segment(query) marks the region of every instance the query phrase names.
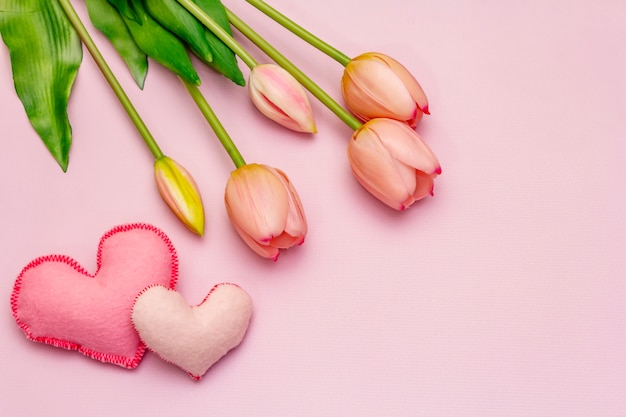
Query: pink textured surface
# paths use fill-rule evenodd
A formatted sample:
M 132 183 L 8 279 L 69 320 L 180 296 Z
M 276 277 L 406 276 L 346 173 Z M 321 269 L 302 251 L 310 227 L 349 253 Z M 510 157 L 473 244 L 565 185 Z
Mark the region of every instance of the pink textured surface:
M 162 204 L 152 178 L 152 159 L 90 58 L 86 54 L 69 108 L 75 134 L 69 170 L 63 175 L 34 134 L 13 91 L 7 49 L 0 47 L 0 134 L 2 138 L 0 295 L 6 302 L 0 318 L 0 416 L 126 415 L 193 416 L 475 416 L 626 417 L 626 110 L 626 3 L 617 0 L 435 1 L 320 0 L 313 2 L 275 0 L 271 3 L 350 55 L 374 49 L 391 55 L 412 70 L 428 94 L 431 112 L 416 129 L 440 159 L 444 173 L 436 179 L 435 194 L 400 214 L 373 200 L 352 177 L 345 156 L 350 130 L 313 99 L 319 133 L 314 137 L 295 134 L 264 120 L 249 101 L 245 91 L 202 69 L 203 91 L 248 161 L 263 163 L 285 171 L 299 191 L 311 229 L 304 245 L 282 254 L 277 264 L 260 258 L 245 246 L 227 221 L 222 194 L 232 165 L 176 78 L 153 64 L 143 92 L 138 91 L 109 44 L 96 32 L 94 37 L 165 152 L 190 170 L 202 190 L 207 212 L 206 235 L 202 240 L 190 234 Z M 47 253 L 69 253 L 88 270 L 94 271 L 93 242 L 113 225 L 138 221 L 152 223 L 165 231 L 176 247 L 181 265 L 178 289 L 193 306 L 218 282 L 235 282 L 247 291 L 255 303 L 254 319 L 242 344 L 221 360 L 198 382 L 148 352 L 135 371 L 99 364 L 74 353 L 28 342 L 10 315 L 9 298 L 16 275 L 32 258 Z M 243 1 L 227 1 L 231 8 L 268 38 L 333 96 L 339 98 L 341 67 L 271 23 Z M 73 1 L 82 16 L 86 16 L 83 2 Z

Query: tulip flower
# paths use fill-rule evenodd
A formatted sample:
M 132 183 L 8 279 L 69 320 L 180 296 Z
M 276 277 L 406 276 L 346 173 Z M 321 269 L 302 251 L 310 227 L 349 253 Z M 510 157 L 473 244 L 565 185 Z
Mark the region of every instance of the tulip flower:
M 307 224 L 302 206 L 298 194 L 286 175 L 281 170 L 255 163 L 247 164 L 233 141 L 204 97 L 196 86 L 182 80 L 188 91 L 237 168 L 231 174 L 226 186 L 224 199 L 227 213 L 235 230 L 248 246 L 258 254 L 266 258 L 277 260 L 281 249 L 286 249 L 303 243 L 307 232 Z
M 202 236 L 204 232 L 204 212 L 202 200 L 197 186 L 193 178 L 186 169 L 167 156 L 162 156 L 154 163 L 154 174 L 158 190 L 162 198 L 174 213 L 183 223 L 187 228 L 198 235 Z
M 424 114 L 429 114 L 427 98 L 421 86 L 413 76 L 404 66 L 394 59 L 381 53 L 365 53 L 354 58 L 346 65 L 342 79 L 342 92 L 347 108 L 364 122 L 373 118 L 390 118 L 406 122 L 414 129 Z
M 316 133 L 316 128 L 311 107 L 305 90 L 291 74 L 274 64 L 260 64 L 245 49 L 208 14 L 192 0 L 177 0 L 177 2 L 193 15 L 210 31 L 236 54 L 250 68 L 249 94 L 253 103 L 262 114 L 281 125 L 297 132 Z
M 397 210 L 404 210 L 416 201 L 433 194 L 434 180 L 441 172 L 441 168 L 437 158 L 417 133 L 406 124 L 392 119 L 379 118 L 368 121 L 359 129 L 355 131 L 348 145 L 348 157 L 351 168 L 356 178 L 363 187 L 384 203 Z
M 249 3 L 300 38 L 345 67 L 342 79 L 342 91 L 346 107 L 362 121 L 366 121 L 378 117 L 394 119 L 407 122 L 414 129 L 424 114 L 429 114 L 427 98 L 422 88 L 410 72 L 396 60 L 386 55 L 379 53 L 364 53 L 352 59 L 345 54 L 316 36 L 262 0 L 245 0 Z M 233 15 L 227 10 L 232 23 L 242 32 L 246 31 Z M 263 41 L 256 41 L 258 37 L 251 33 L 252 36 L 245 35 L 263 49 L 268 47 L 260 45 Z M 308 88 L 307 84 L 298 79 L 304 85 Z
M 249 81 L 249 93 L 252 101 L 259 111 L 267 117 L 283 126 L 295 131 L 309 133 L 316 133 L 316 128 L 311 107 L 304 88 L 287 71 L 275 64 L 262 64 L 254 67 L 251 71 Z
M 290 73 L 323 104 L 354 131 L 348 149 L 348 157 L 353 172 L 357 179 L 369 192 L 389 206 L 399 210 L 405 209 L 418 200 L 433 192 L 434 179 L 441 171 L 439 163 L 433 153 L 417 134 L 408 124 L 391 118 L 374 118 L 363 124 L 352 114 L 340 105 L 306 75 L 239 18 L 227 9 L 227 13 L 232 24 L 245 36 Z M 260 0 L 246 0 L 266 13 L 269 7 Z M 269 15 L 274 18 L 277 12 L 273 11 Z M 346 63 L 350 60 L 346 57 Z
M 225 202 L 228 215 L 235 229 L 247 245 L 261 256 L 275 260 L 279 257 L 280 249 L 286 249 L 303 243 L 307 230 L 307 224 L 302 206 L 298 194 L 286 175 L 280 170 L 259 164 L 247 164 L 232 172 L 227 184 L 225 194 Z

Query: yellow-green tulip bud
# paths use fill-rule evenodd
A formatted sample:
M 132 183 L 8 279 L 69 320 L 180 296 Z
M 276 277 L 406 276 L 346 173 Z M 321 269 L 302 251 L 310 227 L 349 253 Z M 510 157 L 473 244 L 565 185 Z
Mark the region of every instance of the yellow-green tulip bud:
M 200 193 L 194 180 L 187 170 L 170 158 L 166 156 L 162 156 L 156 160 L 154 167 L 155 179 L 159 192 L 163 199 L 174 213 L 185 225 L 190 230 L 198 235 L 202 236 L 204 232 L 204 209 Z

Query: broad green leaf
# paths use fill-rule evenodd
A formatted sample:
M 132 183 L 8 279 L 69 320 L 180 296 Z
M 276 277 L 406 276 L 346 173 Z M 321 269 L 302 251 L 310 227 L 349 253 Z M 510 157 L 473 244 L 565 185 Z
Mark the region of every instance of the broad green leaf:
M 119 11 L 106 0 L 85 0 L 90 19 L 94 26 L 104 34 L 111 42 L 114 47 L 125 62 L 139 88 L 143 89 L 148 69 L 148 63 L 147 56 L 137 45 L 125 23 Z
M 147 13 L 142 1 L 137 1 L 132 3 L 137 21 L 129 18 L 122 13 L 122 17 L 132 36 L 136 43 L 143 52 L 156 61 L 168 69 L 192 84 L 196 85 L 200 85 L 200 79 L 194 67 L 183 43 L 173 34 L 164 28 Z
M 194 54 L 206 62 L 212 61 L 212 54 L 211 49 L 204 32 L 204 26 L 190 13 L 175 0 L 144 0 L 147 12 L 158 22 L 165 28 L 176 35 L 186 43 Z
M 45 0 L 0 0 L 0 33 L 4 42 L 9 49 L 15 89 L 20 100 L 33 127 L 64 172 L 67 170 L 71 140 L 71 127 L 67 113 L 67 108 L 72 86 L 82 59 L 82 46 L 79 38 L 57 1 Z
M 237 84 L 241 86 L 245 85 L 245 79 L 238 65 L 235 54 L 218 38 L 209 30 L 205 28 L 205 32 L 213 53 L 213 60 L 205 63 L 210 67 L 219 72 Z M 214 21 L 230 34 L 232 35 L 232 30 L 224 6 L 220 0 L 192 0 L 195 4 L 211 17 Z
M 114 6 L 123 16 L 134 21 L 139 22 L 139 19 L 135 11 L 133 0 L 107 0 L 110 4 Z

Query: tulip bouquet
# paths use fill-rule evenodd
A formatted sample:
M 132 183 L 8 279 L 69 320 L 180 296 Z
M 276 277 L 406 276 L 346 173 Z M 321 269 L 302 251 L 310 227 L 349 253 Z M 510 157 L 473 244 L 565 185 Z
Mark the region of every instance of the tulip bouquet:
M 303 243 L 307 230 L 306 218 L 298 193 L 283 171 L 263 164 L 246 162 L 198 87 L 201 81 L 189 53 L 237 85 L 246 86 L 246 80 L 238 65 L 237 57 L 249 68 L 248 95 L 261 114 L 289 129 L 306 134 L 317 133 L 316 126 L 306 89 L 353 131 L 347 147 L 348 161 L 358 182 L 375 197 L 394 209 L 403 210 L 433 192 L 434 179 L 442 172 L 437 158 L 415 130 L 424 114 L 429 114 L 427 97 L 420 85 L 407 69 L 394 59 L 381 53 L 364 53 L 352 59 L 304 29 L 261 0 L 246 0 L 280 24 L 345 67 L 341 87 L 345 108 L 335 100 L 219 0 L 85 0 L 91 23 L 109 39 L 126 64 L 138 87 L 142 89 L 147 75 L 149 59 L 161 64 L 177 76 L 236 166 L 226 185 L 224 200 L 227 212 L 235 230 L 246 244 L 261 256 L 276 260 L 281 250 Z M 68 167 L 71 132 L 67 108 L 72 86 L 82 58 L 82 42 L 95 61 L 155 159 L 154 170 L 157 187 L 164 201 L 189 229 L 200 236 L 204 233 L 204 212 L 199 188 L 190 173 L 162 151 L 102 56 L 69 0 L 0 0 L 0 33 L 10 52 L 16 91 L 34 128 L 64 171 Z M 259 63 L 233 38 L 232 26 L 275 62 Z
M 364 124 L 351 115 L 252 29 L 231 12 L 227 10 L 230 21 L 235 27 L 268 55 L 278 62 L 354 131 L 348 145 L 348 157 L 352 171 L 360 184 L 380 201 L 397 210 L 404 210 L 416 201 L 433 194 L 434 180 L 441 172 L 441 167 L 435 155 L 417 133 L 413 130 L 424 114 L 429 114 L 427 98 L 420 85 L 408 70 L 394 59 L 380 53 L 365 53 L 352 59 L 312 34 L 261 0 L 246 0 L 277 22 L 340 63 L 345 66 L 341 88 L 346 105 Z

